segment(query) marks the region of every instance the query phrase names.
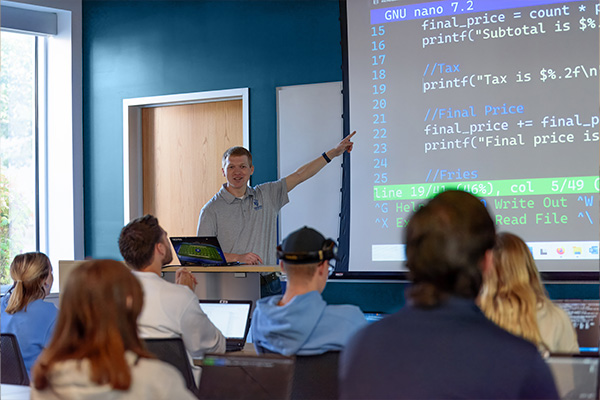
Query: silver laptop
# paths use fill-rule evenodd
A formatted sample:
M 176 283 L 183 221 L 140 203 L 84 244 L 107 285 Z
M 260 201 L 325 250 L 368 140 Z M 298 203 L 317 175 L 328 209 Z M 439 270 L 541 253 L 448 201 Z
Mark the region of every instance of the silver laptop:
M 598 379 L 599 375 L 598 354 L 592 355 L 558 355 L 552 354 L 546 361 L 550 368 L 555 381 L 560 399 L 564 400 L 569 399 L 598 399 Z
M 250 327 L 251 314 L 253 302 L 250 300 L 199 300 L 200 306 L 214 325 L 222 332 L 226 339 L 226 352 L 243 350 Z

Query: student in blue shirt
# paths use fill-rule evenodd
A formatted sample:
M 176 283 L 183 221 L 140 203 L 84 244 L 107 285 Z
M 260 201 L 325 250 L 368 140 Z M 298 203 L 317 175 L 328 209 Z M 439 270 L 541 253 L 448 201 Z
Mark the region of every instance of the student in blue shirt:
M 11 333 L 16 336 L 28 373 L 41 352 L 49 341 L 52 335 L 58 311 L 55 305 L 44 301 L 45 297 L 49 294 L 53 281 L 52 267 L 49 259 L 44 253 L 32 252 L 16 255 L 10 267 L 10 273 L 14 283 L 0 303 L 0 332 L 5 333 Z
M 316 355 L 331 351 L 340 351 L 356 331 L 367 324 L 364 314 L 356 305 L 328 305 L 321 295 L 326 285 L 329 274 L 329 260 L 335 257 L 335 241 L 326 239 L 314 229 L 305 227 L 290 234 L 277 249 L 283 271 L 287 274 L 287 284 L 285 293 L 264 298 L 257 302 L 252 322 L 252 338 L 258 352 L 272 352 L 288 355 Z

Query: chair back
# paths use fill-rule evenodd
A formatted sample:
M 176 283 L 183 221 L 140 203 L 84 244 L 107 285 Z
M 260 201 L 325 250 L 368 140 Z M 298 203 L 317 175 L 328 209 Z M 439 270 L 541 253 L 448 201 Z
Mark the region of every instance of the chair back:
M 8 384 L 29 386 L 29 378 L 27 372 L 16 336 L 14 334 L 6 333 L 1 333 L 1 337 L 0 360 L 1 358 L 0 373 L 0 380 L 2 384 Z
M 291 400 L 309 400 L 314 399 L 325 400 L 338 398 L 338 371 L 339 351 L 331 351 L 319 355 L 301 356 L 296 355 L 295 371 L 292 386 Z
M 178 338 L 147 338 L 143 339 L 148 350 L 152 353 L 160 360 L 176 367 L 181 373 L 185 380 L 187 388 L 192 392 L 197 395 L 198 391 L 187 352 L 182 339 L 177 337 Z
M 231 353 L 224 354 L 206 354 L 202 364 L 202 374 L 199 387 L 199 400 L 289 400 L 294 369 L 294 357 L 288 357 L 277 354 L 253 355 L 238 355 Z

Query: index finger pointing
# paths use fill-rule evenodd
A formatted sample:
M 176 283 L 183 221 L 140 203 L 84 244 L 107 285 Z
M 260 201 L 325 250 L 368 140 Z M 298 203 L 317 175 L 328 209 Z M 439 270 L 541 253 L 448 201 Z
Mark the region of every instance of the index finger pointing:
M 356 131 L 354 131 L 345 138 L 343 139 L 347 140 L 350 140 L 356 133 Z

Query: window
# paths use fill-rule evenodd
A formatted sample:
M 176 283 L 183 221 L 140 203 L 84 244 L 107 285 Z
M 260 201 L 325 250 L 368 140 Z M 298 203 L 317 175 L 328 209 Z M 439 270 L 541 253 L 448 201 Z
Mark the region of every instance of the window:
M 38 206 L 37 190 L 38 170 L 36 130 L 37 122 L 35 100 L 37 89 L 36 71 L 38 67 L 36 52 L 38 36 L 2 31 L 0 36 L 2 68 L 0 70 L 0 222 L 0 260 L 2 267 L 0 274 L 0 284 L 5 285 L 12 283 L 9 272 L 9 265 L 15 255 L 27 251 L 39 251 L 39 244 L 37 229 Z
M 37 208 L 36 187 L 37 173 L 35 129 L 36 123 L 35 107 L 36 81 L 35 75 L 36 67 L 36 44 L 37 40 L 36 36 L 7 32 L 2 32 L 0 37 L 2 66 L 0 70 L 0 162 L 0 219 L 0 259 L 2 263 L 2 270 L 0 274 L 0 283 L 4 285 L 11 282 L 8 267 L 13 257 L 24 251 L 38 250 L 37 237 Z
M 83 211 L 81 97 L 81 3 L 52 0 L 29 0 L 25 3 L 17 1 L 2 1 L 0 43 L 2 66 L 0 70 L 0 293 L 4 294 L 12 284 L 8 267 L 15 256 L 23 252 L 40 251 L 48 255 L 52 263 L 55 277 L 53 291 L 57 291 L 59 283 L 59 260 L 83 259 Z

